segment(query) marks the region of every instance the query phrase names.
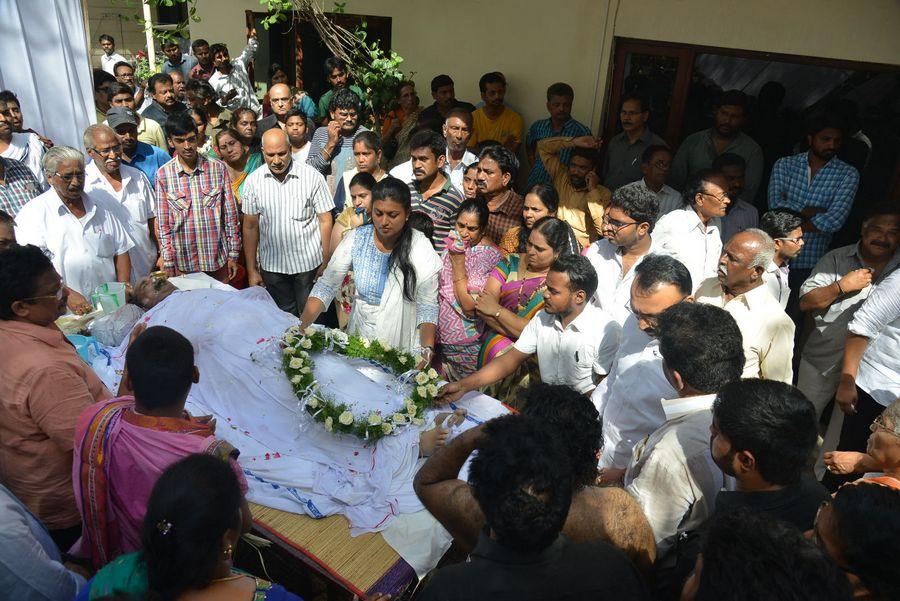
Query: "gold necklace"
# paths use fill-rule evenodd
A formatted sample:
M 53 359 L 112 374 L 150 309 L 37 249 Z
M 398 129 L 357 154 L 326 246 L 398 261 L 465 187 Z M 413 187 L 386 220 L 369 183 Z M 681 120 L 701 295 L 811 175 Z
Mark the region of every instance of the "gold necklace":
M 221 582 L 234 580 L 243 578 L 247 575 L 244 574 L 234 574 L 228 577 L 216 578 L 212 579 L 211 582 Z

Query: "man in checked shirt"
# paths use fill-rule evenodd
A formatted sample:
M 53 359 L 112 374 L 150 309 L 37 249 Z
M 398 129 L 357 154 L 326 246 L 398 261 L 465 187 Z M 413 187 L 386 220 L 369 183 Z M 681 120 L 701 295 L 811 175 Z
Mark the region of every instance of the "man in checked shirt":
M 224 164 L 219 160 L 207 157 L 198 152 L 198 139 L 196 125 L 188 112 L 169 117 L 164 125 L 169 145 L 175 150 L 175 157 L 159 169 L 156 175 L 156 209 L 160 248 L 160 267 L 170 276 L 202 271 L 225 284 L 234 278 L 238 270 L 238 259 L 241 246 L 237 206 L 234 200 L 230 178 Z

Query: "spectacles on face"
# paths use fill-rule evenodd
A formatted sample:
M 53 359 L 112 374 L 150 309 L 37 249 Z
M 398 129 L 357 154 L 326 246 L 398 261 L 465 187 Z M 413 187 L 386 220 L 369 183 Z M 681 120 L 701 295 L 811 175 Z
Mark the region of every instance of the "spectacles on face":
M 85 180 L 85 171 L 79 171 L 67 174 L 60 174 L 58 171 L 54 174 L 58 177 L 63 181 L 67 183 L 70 183 L 75 180 L 81 181 Z
M 122 149 L 122 145 L 118 145 L 104 149 L 93 147 L 88 149 L 102 156 L 113 155 L 118 155 Z
M 61 284 L 56 293 L 51 295 L 44 295 L 22 299 L 21 298 L 22 302 L 32 302 L 47 299 L 54 299 L 59 302 L 63 300 L 64 294 L 64 288 Z
M 705 192 L 700 192 L 701 195 L 709 197 L 714 199 L 720 204 L 724 204 L 728 200 L 730 200 L 728 193 L 724 193 L 720 196 Z
M 887 433 L 896 437 L 900 438 L 900 433 L 897 432 L 890 428 L 885 424 L 883 414 L 880 414 L 874 419 L 869 428 L 872 433 L 874 433 L 881 430 Z
M 629 222 L 624 222 L 612 219 L 606 215 L 602 216 L 602 225 L 610 227 L 614 232 L 618 233 L 618 231 L 628 226 L 640 223 L 635 221 Z

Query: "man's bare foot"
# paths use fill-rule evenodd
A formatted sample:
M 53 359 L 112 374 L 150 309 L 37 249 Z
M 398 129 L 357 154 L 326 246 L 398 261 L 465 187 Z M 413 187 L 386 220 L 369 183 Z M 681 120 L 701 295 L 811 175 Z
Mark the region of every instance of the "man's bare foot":
M 464 408 L 458 408 L 452 413 L 440 413 L 436 416 L 434 421 L 435 427 L 420 434 L 420 457 L 430 456 L 438 447 L 446 445 L 449 438 L 451 428 L 460 424 L 464 421 L 467 413 Z

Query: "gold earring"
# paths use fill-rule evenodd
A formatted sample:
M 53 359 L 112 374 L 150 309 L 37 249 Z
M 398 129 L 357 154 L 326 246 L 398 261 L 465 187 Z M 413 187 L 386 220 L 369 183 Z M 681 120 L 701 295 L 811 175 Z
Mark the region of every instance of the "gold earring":
M 224 550 L 223 553 L 224 557 L 229 560 L 232 559 L 233 555 L 233 549 L 232 545 L 228 545 Z

